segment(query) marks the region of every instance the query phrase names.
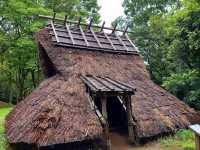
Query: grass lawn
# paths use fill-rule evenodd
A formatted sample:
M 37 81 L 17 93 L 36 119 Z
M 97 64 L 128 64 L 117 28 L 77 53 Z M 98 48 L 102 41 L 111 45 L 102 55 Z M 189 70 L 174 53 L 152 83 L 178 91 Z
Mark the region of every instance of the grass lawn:
M 195 136 L 192 132 L 192 131 L 187 130 L 183 130 L 178 132 L 177 132 L 175 136 L 171 137 L 168 137 L 160 140 L 160 144 L 163 145 L 161 146 L 167 150 L 169 149 L 170 150 L 195 150 Z
M 4 108 L 0 108 L 0 150 L 6 150 L 7 143 L 4 132 L 5 131 L 4 124 L 6 115 L 12 110 L 12 107 L 6 107 Z

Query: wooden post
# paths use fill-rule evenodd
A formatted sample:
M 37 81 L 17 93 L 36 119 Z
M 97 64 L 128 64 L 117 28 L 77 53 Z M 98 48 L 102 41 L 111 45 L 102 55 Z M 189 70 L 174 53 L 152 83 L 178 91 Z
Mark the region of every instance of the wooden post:
M 198 124 L 194 125 L 190 125 L 189 127 L 195 134 L 195 140 L 196 146 L 196 150 L 200 150 L 200 125 Z
M 126 113 L 127 111 L 128 126 L 129 141 L 132 143 L 136 142 L 135 141 L 134 128 L 134 124 L 132 116 L 132 112 L 131 99 L 131 95 L 127 95 L 125 98 L 126 102 L 127 100 L 126 105 L 127 110 Z
M 108 123 L 107 108 L 107 97 L 104 95 L 103 94 L 101 98 L 102 110 L 102 114 L 106 122 L 104 129 L 106 141 L 107 142 L 107 146 L 108 150 L 112 149 L 111 148 L 111 142 L 109 136 L 109 127 Z
M 200 136 L 196 134 L 195 137 L 196 149 L 196 150 L 200 150 Z

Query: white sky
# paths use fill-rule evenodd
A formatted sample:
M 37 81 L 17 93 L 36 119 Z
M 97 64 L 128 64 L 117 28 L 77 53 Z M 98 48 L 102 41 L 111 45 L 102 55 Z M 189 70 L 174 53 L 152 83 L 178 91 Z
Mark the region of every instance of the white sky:
M 111 26 L 112 21 L 114 21 L 117 17 L 122 15 L 124 14 L 123 12 L 123 8 L 122 6 L 123 0 L 98 0 L 98 3 L 101 7 L 100 12 L 101 16 L 101 20 L 106 22 L 105 26 Z

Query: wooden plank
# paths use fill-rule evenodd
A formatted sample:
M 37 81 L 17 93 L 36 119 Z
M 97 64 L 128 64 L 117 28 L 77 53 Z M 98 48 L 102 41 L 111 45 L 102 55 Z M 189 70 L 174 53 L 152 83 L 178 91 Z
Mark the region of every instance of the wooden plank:
M 70 37 L 71 36 L 61 35 L 57 34 L 58 37 L 67 38 L 71 40 Z M 83 40 L 84 42 L 84 39 L 82 38 L 77 37 L 73 37 L 73 40 Z M 87 39 L 88 42 L 95 42 L 96 44 L 96 40 L 91 40 Z M 54 36 L 56 36 L 52 33 L 49 34 Z M 109 44 L 109 43 L 108 42 L 108 44 Z
M 104 28 L 105 24 L 105 21 L 104 21 L 101 27 L 100 32 L 102 32 Z
M 75 42 L 72 35 L 69 27 L 67 23 L 66 22 L 65 26 L 69 35 L 73 45 L 75 44 Z
M 103 80 L 98 77 L 93 76 L 93 80 L 94 79 L 98 82 L 104 86 L 109 90 L 106 91 L 119 91 L 117 90 L 116 89 L 116 88 L 107 82 L 104 81 L 106 80 Z
M 87 94 L 90 105 L 93 111 L 95 111 L 95 112 L 99 119 L 101 123 L 105 126 L 106 125 L 106 121 L 103 116 L 100 112 L 98 108 L 95 104 L 93 99 L 88 95 L 90 94 Z
M 135 89 L 129 85 L 127 84 L 125 84 L 119 81 L 115 80 L 115 82 L 121 85 L 133 90 L 134 91 L 136 91 L 136 89 Z M 107 77 L 107 79 L 111 79 L 109 78 Z
M 56 40 L 58 43 L 60 42 L 56 32 L 55 30 L 53 21 L 51 19 L 51 26 L 53 30 Z
M 85 84 L 93 91 L 98 91 L 98 87 L 97 89 L 96 86 L 88 80 L 85 76 L 81 75 L 80 77 Z
M 82 27 L 80 25 L 79 27 L 80 31 L 87 46 L 89 46 L 89 44 L 86 37 L 84 32 L 83 31 Z
M 125 55 L 138 55 L 138 52 L 134 51 L 128 51 L 128 52 L 122 49 L 123 50 L 116 50 L 114 51 L 113 49 L 109 48 L 91 47 L 89 47 L 82 45 L 74 45 L 66 43 L 61 42 L 57 43 L 56 40 L 54 44 L 53 42 L 54 45 L 59 46 L 64 46 L 69 47 L 74 49 L 71 50 L 76 50 L 73 48 L 81 49 L 87 51 L 96 51 L 110 53 L 115 53 Z
M 132 115 L 132 111 L 131 100 L 131 96 L 129 95 L 128 94 L 125 98 L 127 102 L 126 104 L 127 112 L 128 126 L 129 141 L 132 143 L 135 143 L 135 138 L 134 127 L 134 123 Z
M 98 80 L 94 78 L 96 77 L 92 76 L 89 78 L 88 77 L 89 82 L 92 82 L 96 87 L 98 89 L 101 91 L 109 91 L 109 88 L 107 87 Z
M 125 84 L 121 84 L 120 82 L 116 82 L 116 81 L 109 79 L 111 78 L 100 77 L 102 78 L 108 82 L 109 82 L 121 89 L 125 91 L 133 91 L 133 88 L 128 87 L 130 86 L 125 86 Z
M 103 33 L 104 35 L 111 45 L 114 50 L 116 50 L 115 46 L 114 46 L 112 41 L 110 39 L 108 35 L 104 32 Z
M 200 125 L 198 124 L 194 124 L 196 125 L 190 125 L 189 128 L 196 134 L 200 136 Z
M 200 136 L 196 134 L 195 136 L 195 140 L 196 150 L 200 150 Z
M 114 34 L 116 30 L 117 24 L 118 23 L 116 23 L 113 29 L 111 34 Z
M 101 98 L 100 96 L 102 107 L 102 114 L 105 120 L 107 121 L 108 117 L 107 110 L 107 97 L 104 95 L 103 94 Z
M 94 32 L 92 28 L 90 30 L 92 34 L 97 42 L 100 48 L 102 48 L 102 46 L 99 40 Z
M 117 98 L 122 105 L 125 111 L 127 111 L 126 107 L 123 101 L 120 97 L 121 96 L 117 96 Z
M 128 25 L 127 25 L 123 33 L 123 37 L 127 32 L 128 30 Z
M 129 51 L 127 47 L 120 37 L 119 36 L 115 34 L 115 35 L 118 39 L 119 41 L 123 46 L 126 50 L 127 51 Z
M 90 30 L 93 22 L 93 19 L 91 19 L 89 24 L 88 25 L 88 30 Z
M 134 44 L 129 38 L 127 34 L 125 34 L 126 39 L 127 39 L 134 49 L 134 50 L 138 52 L 138 50 L 136 46 Z
M 97 38 L 100 38 L 107 39 L 104 34 L 104 36 L 102 35 L 100 34 L 102 33 L 97 33 L 99 34 L 95 34 Z M 56 28 L 55 26 L 55 31 L 64 32 L 66 32 L 66 30 L 61 28 Z M 74 34 L 82 35 L 81 32 L 76 32 L 78 31 L 71 30 L 71 33 Z M 93 37 L 93 34 L 87 33 L 85 33 L 85 35 Z M 116 38 L 111 38 L 114 40 L 119 40 Z M 45 28 L 50 29 L 51 29 L 53 28 L 47 27 Z M 126 41 L 128 41 L 127 39 Z M 55 24 L 54 23 L 54 25 L 55 25 Z M 101 40 L 101 42 L 102 42 L 102 41 Z M 110 43 L 110 42 L 109 41 L 109 43 Z M 132 45 L 131 44 L 131 46 L 132 46 Z

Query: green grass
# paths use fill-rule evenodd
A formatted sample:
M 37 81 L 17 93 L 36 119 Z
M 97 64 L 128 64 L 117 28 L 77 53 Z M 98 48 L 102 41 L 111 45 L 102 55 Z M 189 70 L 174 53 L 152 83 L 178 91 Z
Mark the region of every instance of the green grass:
M 7 145 L 7 141 L 5 137 L 5 133 L 4 135 L 5 129 L 4 125 L 5 121 L 5 118 L 7 115 L 12 109 L 12 107 L 7 107 L 3 108 L 0 108 L 0 150 L 6 150 Z
M 160 141 L 161 145 L 166 149 L 181 150 L 195 150 L 195 137 L 194 135 L 191 131 L 187 130 L 183 130 L 178 132 L 177 132 L 175 136 L 171 137 L 169 137 L 165 138 Z

